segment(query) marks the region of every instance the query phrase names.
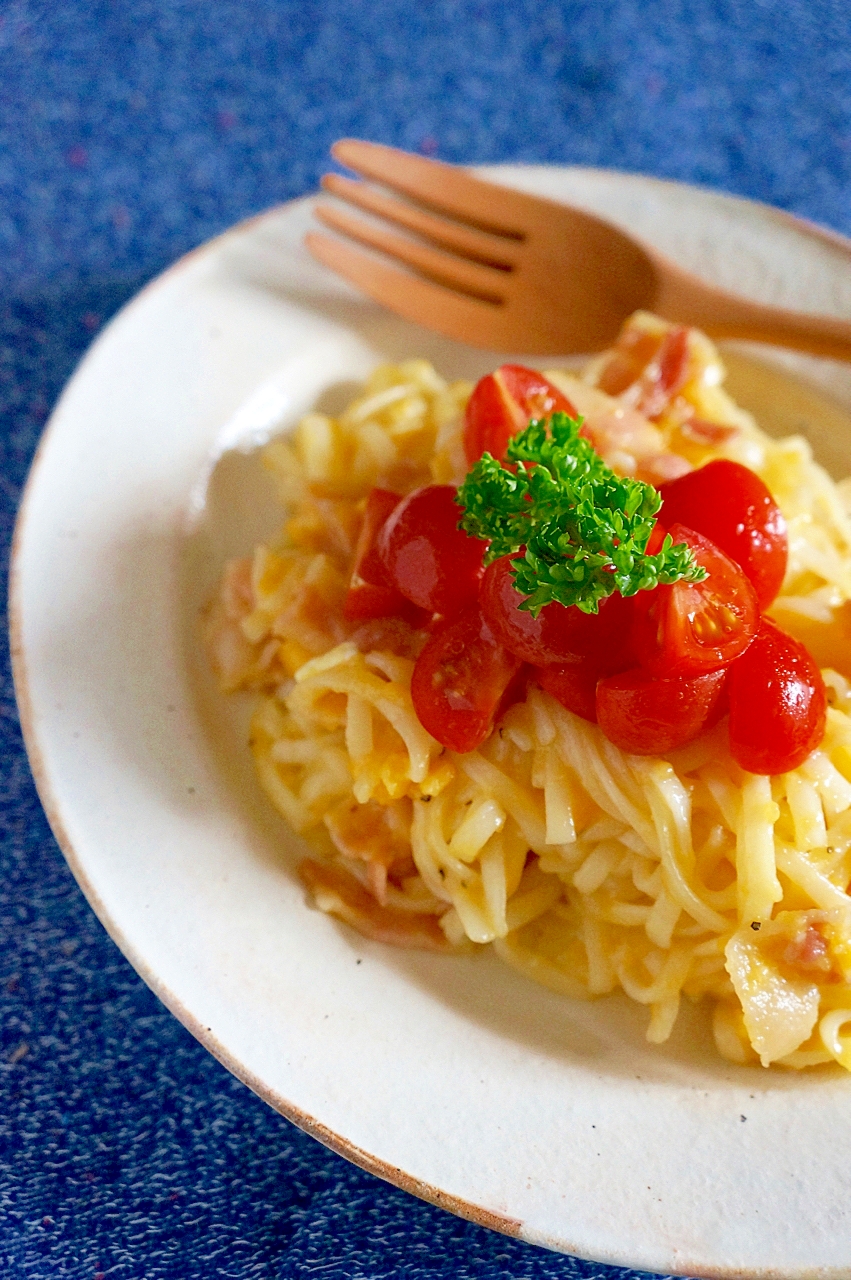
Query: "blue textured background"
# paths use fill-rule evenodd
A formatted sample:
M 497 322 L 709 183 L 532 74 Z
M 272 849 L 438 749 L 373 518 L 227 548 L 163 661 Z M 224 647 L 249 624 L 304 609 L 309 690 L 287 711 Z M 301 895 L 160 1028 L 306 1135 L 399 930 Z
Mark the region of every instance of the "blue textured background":
M 0 0 L 0 529 L 4 574 L 16 505 L 37 439 L 56 396 L 92 337 L 109 315 L 166 264 L 237 219 L 315 187 L 334 137 L 357 134 L 458 161 L 531 160 L 611 166 L 693 181 L 753 196 L 851 233 L 851 11 L 846 0 L 439 0 L 133 0 Z M 507 1280 L 636 1276 L 545 1253 L 459 1221 L 363 1174 L 297 1131 L 226 1074 L 161 1007 L 110 942 L 73 883 L 41 812 L 23 752 L 5 650 L 0 693 L 2 853 L 0 888 L 0 1267 L 4 1276 L 180 1280 L 184 1277 Z

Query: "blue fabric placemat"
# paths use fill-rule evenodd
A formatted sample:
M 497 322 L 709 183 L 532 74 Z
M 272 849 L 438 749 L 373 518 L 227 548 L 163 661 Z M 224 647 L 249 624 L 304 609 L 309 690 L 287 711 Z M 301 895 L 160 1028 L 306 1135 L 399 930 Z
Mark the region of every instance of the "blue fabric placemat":
M 234 221 L 315 187 L 336 136 L 363 136 L 458 161 L 528 160 L 612 166 L 711 185 L 767 201 L 851 233 L 851 14 L 846 0 L 462 0 L 250 0 L 1 0 L 0 25 L 0 532 L 5 575 L 16 505 L 38 437 L 62 385 L 105 320 L 163 266 Z M 50 834 L 24 756 L 5 646 L 0 694 L 2 853 L 0 888 L 0 1273 L 10 1276 L 138 1279 L 232 1277 L 564 1280 L 637 1274 L 549 1254 L 453 1218 L 357 1170 L 293 1128 L 228 1075 L 161 1006 L 114 947 L 82 898 Z

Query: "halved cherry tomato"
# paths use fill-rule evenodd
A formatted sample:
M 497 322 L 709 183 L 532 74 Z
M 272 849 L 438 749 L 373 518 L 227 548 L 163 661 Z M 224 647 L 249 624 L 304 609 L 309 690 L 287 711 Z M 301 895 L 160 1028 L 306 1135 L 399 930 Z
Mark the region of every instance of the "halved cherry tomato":
M 348 592 L 344 604 L 344 616 L 349 620 L 383 617 L 396 613 L 408 602 L 393 585 L 376 547 L 377 538 L 386 520 L 403 498 L 399 494 L 374 487 L 367 497 L 363 520 L 358 539 Z
M 495 716 L 505 694 L 521 666 L 521 662 L 497 642 L 478 608 L 475 604 L 454 620 L 438 627 L 431 636 L 417 659 L 412 676 L 411 689 L 413 704 L 420 722 L 440 743 L 454 751 L 464 753 L 475 749 L 491 732 Z
M 825 731 L 827 704 L 825 686 L 819 669 L 803 644 L 777 627 L 771 620 L 764 618 L 757 636 L 745 654 L 731 666 L 729 686 L 730 712 L 730 744 L 733 757 L 742 768 L 757 774 L 781 774 L 797 768 L 818 745 Z
M 448 485 L 433 485 L 416 490 L 402 500 L 381 529 L 377 542 L 378 551 L 391 583 L 406 598 L 421 608 L 447 616 L 455 615 L 477 598 L 485 543 L 464 533 L 457 527 L 463 510 L 455 503 L 456 488 Z
M 604 735 L 619 748 L 633 754 L 661 754 L 684 745 L 695 737 L 706 727 L 721 696 L 727 673 L 725 668 L 691 677 L 657 678 L 639 667 L 600 680 L 596 687 L 596 718 Z
M 504 556 L 491 563 L 485 571 L 481 582 L 479 601 L 482 611 L 497 639 L 511 652 L 528 662 L 537 664 L 574 661 L 578 655 L 569 638 L 569 620 L 563 607 L 557 604 L 548 605 L 535 617 L 529 612 L 519 608 L 525 597 L 515 589 L 512 561 L 520 557 L 516 556 Z
M 657 554 L 662 548 L 667 531 L 657 518 L 650 535 L 645 550 L 645 554 L 650 555 Z
M 683 581 L 640 592 L 634 598 L 633 644 L 638 660 L 650 673 L 661 677 L 692 676 L 726 666 L 746 650 L 758 630 L 760 617 L 757 599 L 753 586 L 740 568 L 707 538 L 682 524 L 674 523 L 668 530 L 675 546 L 685 542 L 693 551 L 696 561 L 709 574 L 704 581 L 695 583 Z
M 593 665 L 581 663 L 552 665 L 534 668 L 533 675 L 543 689 L 568 710 L 593 723 L 597 721 L 596 698 L 596 690 L 600 675 Z
M 612 671 L 635 660 L 626 657 L 631 621 L 631 603 L 617 593 L 600 602 L 598 614 L 587 614 L 575 607 L 553 603 L 544 607 L 536 618 L 529 612 L 518 607 L 526 597 L 515 589 L 512 562 L 523 553 L 495 560 L 485 571 L 480 588 L 480 607 L 498 640 L 513 653 L 536 666 L 569 663 L 592 659 L 597 671 Z
M 778 594 L 786 571 L 788 544 L 786 521 L 763 481 L 750 469 L 732 460 L 716 459 L 701 468 L 662 485 L 660 492 L 664 502 L 659 517 L 667 524 L 682 523 L 711 539 L 722 551 L 739 565 L 754 586 L 761 609 L 766 609 Z
M 494 722 L 499 721 L 510 707 L 525 700 L 528 692 L 529 683 L 533 676 L 533 668 L 525 663 L 521 663 L 516 673 L 512 678 L 505 690 L 501 698 L 494 715 Z
M 465 411 L 464 448 L 470 467 L 487 451 L 502 462 L 509 439 L 528 425 L 530 419 L 546 417 L 555 412 L 563 412 L 575 418 L 578 413 L 566 396 L 540 373 L 519 365 L 503 365 L 493 373 L 481 379 L 472 392 Z

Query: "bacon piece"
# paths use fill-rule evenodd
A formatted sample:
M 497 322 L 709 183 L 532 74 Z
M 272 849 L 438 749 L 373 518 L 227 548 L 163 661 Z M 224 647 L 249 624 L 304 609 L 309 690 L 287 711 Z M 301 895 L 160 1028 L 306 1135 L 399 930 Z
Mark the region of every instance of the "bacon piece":
M 718 447 L 727 442 L 739 433 L 739 427 L 720 424 L 693 417 L 682 422 L 677 429 L 682 437 L 695 443 L 709 447 Z
M 688 379 L 689 363 L 688 329 L 682 326 L 670 327 L 666 331 L 653 327 L 647 328 L 640 317 L 634 317 L 625 324 L 609 357 L 597 378 L 599 388 L 654 421 L 661 416 Z
M 401 657 L 415 660 L 427 640 L 427 632 L 411 625 L 405 618 L 397 616 L 388 616 L 365 621 L 351 633 L 350 639 L 362 654 L 376 651 L 389 652 Z M 421 611 L 417 611 L 415 606 L 409 605 L 410 611 L 420 613 L 430 622 L 430 618 Z
M 659 417 L 687 381 L 689 370 L 688 329 L 679 327 L 668 332 L 654 358 L 646 367 L 634 387 L 624 392 L 622 398 L 652 420 Z
M 841 980 L 841 975 L 835 966 L 828 939 L 824 931 L 828 920 L 824 913 L 815 911 L 789 911 L 780 913 L 777 919 L 769 924 L 764 931 L 763 950 L 788 978 L 808 978 L 820 982 L 836 982 Z
M 280 679 L 281 674 L 275 663 L 278 649 L 277 643 L 253 644 L 244 635 L 240 622 L 256 607 L 252 583 L 252 558 L 231 560 L 226 564 L 218 594 L 209 607 L 205 624 L 205 639 L 211 665 L 225 691 L 232 692 L 241 688 L 262 688 Z
M 607 361 L 597 377 L 597 385 L 610 396 L 618 397 L 637 380 L 660 348 L 664 335 L 656 331 L 650 331 L 629 320 L 622 329 Z
M 323 819 L 336 848 L 345 858 L 366 863 L 368 867 L 371 893 L 381 905 L 385 905 L 388 876 L 397 882 L 404 876 L 414 874 L 415 868 L 410 847 L 410 804 L 401 810 L 395 806 L 382 806 L 373 801 L 362 804 L 349 798 L 333 808 Z
M 782 952 L 783 963 L 796 971 L 806 974 L 815 973 L 830 974 L 833 967 L 827 942 L 817 923 L 810 923 L 803 932 L 793 937 Z
M 681 455 L 665 450 L 662 432 L 644 416 L 627 406 L 618 406 L 614 411 L 592 410 L 582 428 L 582 434 L 588 438 L 610 467 L 620 475 L 631 476 L 657 486 L 693 470 L 692 464 Z
M 379 905 L 355 877 L 336 864 L 322 864 L 312 859 L 304 859 L 299 867 L 299 875 L 320 910 L 333 915 L 374 941 L 402 947 L 446 952 L 452 949 L 435 916 L 414 913 Z
M 620 475 L 632 476 L 657 485 L 690 471 L 693 465 L 680 454 L 666 449 L 665 433 L 634 407 L 605 393 L 597 386 L 590 386 L 569 374 L 553 373 L 548 375 L 570 397 L 585 420 L 581 432 L 592 444 L 608 465 Z
M 635 478 L 658 487 L 667 481 L 675 479 L 693 470 L 692 464 L 680 455 L 673 453 L 664 452 L 654 455 L 649 455 L 641 459 L 635 471 Z
M 744 1022 L 748 1037 L 764 1067 L 794 1051 L 810 1037 L 818 1017 L 819 989 L 812 973 L 806 975 L 787 970 L 785 974 L 772 955 L 779 932 L 784 946 L 789 936 L 784 922 L 773 921 L 763 926 L 763 932 L 775 931 L 767 948 L 760 938 L 760 933 L 745 925 L 732 935 L 725 949 L 726 967 L 742 1007 Z

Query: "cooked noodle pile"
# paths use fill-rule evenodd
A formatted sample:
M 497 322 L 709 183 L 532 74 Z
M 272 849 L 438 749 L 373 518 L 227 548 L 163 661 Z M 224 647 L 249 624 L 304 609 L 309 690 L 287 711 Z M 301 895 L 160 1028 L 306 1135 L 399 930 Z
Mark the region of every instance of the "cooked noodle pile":
M 664 395 L 651 354 L 668 327 L 651 316 L 635 316 L 618 351 L 597 359 L 582 378 L 548 372 L 583 414 L 595 445 L 614 469 L 658 482 L 718 455 L 746 463 L 764 479 L 789 521 L 790 568 L 771 615 L 807 644 L 824 670 L 831 705 L 824 742 L 796 771 L 772 778 L 747 774 L 730 758 L 725 721 L 666 759 L 627 755 L 533 684 L 478 750 L 458 756 L 440 746 L 419 723 L 409 694 L 413 663 L 426 637 L 398 618 L 349 623 L 342 611 L 366 494 L 374 485 L 404 493 L 427 483 L 459 483 L 465 471 L 460 427 L 470 384 L 446 384 L 424 360 L 379 368 L 340 419 L 310 414 L 291 436 L 271 443 L 264 455 L 289 515 L 278 540 L 229 565 L 208 619 L 209 650 L 224 689 L 259 692 L 250 741 L 263 787 L 294 829 L 308 837 L 317 851 L 300 869 L 316 904 L 374 938 L 402 945 L 468 950 L 487 944 L 529 977 L 573 997 L 592 997 L 620 989 L 649 1009 L 648 1040 L 662 1043 L 671 1033 L 682 997 L 712 997 L 717 1048 L 729 1060 L 801 1067 L 836 1060 L 851 1071 L 851 707 L 851 525 L 846 508 L 851 488 L 831 482 L 800 438 L 772 441 L 724 393 L 720 358 L 705 336 L 688 331 L 688 376 L 675 395 Z M 651 357 L 638 378 L 634 367 L 643 342 Z

